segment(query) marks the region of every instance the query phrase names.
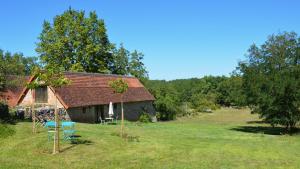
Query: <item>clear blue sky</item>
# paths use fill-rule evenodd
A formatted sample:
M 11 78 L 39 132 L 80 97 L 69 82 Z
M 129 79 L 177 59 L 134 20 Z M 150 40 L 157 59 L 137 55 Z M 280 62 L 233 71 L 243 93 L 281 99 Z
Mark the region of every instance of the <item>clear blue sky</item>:
M 0 2 L 1 7 L 0 14 L 0 48 L 13 52 L 21 52 L 28 56 L 36 55 L 35 50 L 35 44 L 42 27 L 43 20 L 51 21 L 55 15 L 60 14 L 70 6 L 75 9 L 89 11 L 95 10 L 100 18 L 104 19 L 107 27 L 110 40 L 114 43 L 124 43 L 125 47 L 131 50 L 137 49 L 145 54 L 145 63 L 151 79 L 171 79 L 197 77 L 201 77 L 205 75 L 228 75 L 236 66 L 238 61 L 243 59 L 248 47 L 253 43 L 260 44 L 265 41 L 268 35 L 284 31 L 294 31 L 300 34 L 300 0 L 255 0 L 247 1 L 237 0 L 215 1 L 211 0 L 203 1 L 180 0 L 182 1 L 144 0 L 97 0 L 39 0 L 33 1 L 7 0 Z

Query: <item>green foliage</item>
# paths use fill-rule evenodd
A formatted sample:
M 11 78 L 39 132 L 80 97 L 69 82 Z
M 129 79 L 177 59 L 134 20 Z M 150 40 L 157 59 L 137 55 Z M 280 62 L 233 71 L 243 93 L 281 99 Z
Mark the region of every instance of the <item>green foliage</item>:
M 158 120 L 172 120 L 176 118 L 176 114 L 179 110 L 178 106 L 179 102 L 178 94 L 174 87 L 170 85 L 165 81 L 148 81 L 147 80 L 146 85 L 149 90 L 154 96 L 156 100 L 154 103 L 155 108 L 157 112 L 157 116 Z
M 232 77 L 219 76 L 215 77 L 211 76 L 207 76 L 199 79 L 198 78 L 186 79 L 181 79 L 170 81 L 146 81 L 145 85 L 154 96 L 155 96 L 156 100 L 154 103 L 156 110 L 158 113 L 158 119 L 165 120 L 169 120 L 173 119 L 177 116 L 181 116 L 190 115 L 196 114 L 200 112 L 210 112 L 217 109 L 221 106 L 241 106 L 245 105 L 245 98 L 244 94 L 241 89 L 242 83 L 241 78 L 234 75 L 230 76 Z
M 237 106 L 239 107 L 246 106 L 246 98 L 243 89 L 243 82 L 242 77 L 235 75 L 234 75 L 229 78 L 226 79 L 220 83 L 217 90 L 218 90 L 218 94 L 217 101 L 218 104 L 226 106 Z
M 24 57 L 23 54 L 19 53 L 15 53 L 13 54 L 9 52 L 4 52 L 4 51 L 0 49 L 0 92 L 2 89 L 2 91 L 8 88 L 16 87 L 16 86 L 20 85 L 20 81 L 15 77 L 26 75 L 29 75 L 29 73 L 32 69 L 35 66 L 39 66 L 38 62 L 37 62 L 35 57 Z M 16 78 L 9 78 L 13 76 Z
M 131 56 L 129 66 L 129 74 L 140 79 L 143 83 L 148 79 L 148 73 L 143 62 L 142 61 L 144 57 L 144 54 L 135 50 L 131 54 Z
M 30 75 L 31 73 L 35 67 L 39 67 L 37 68 L 41 67 L 38 57 L 22 57 L 22 62 L 24 66 L 25 71 L 24 69 L 25 76 L 26 75 Z
M 128 89 L 128 83 L 122 79 L 120 78 L 117 79 L 109 82 L 109 85 L 112 89 L 113 87 L 114 92 L 120 94 L 124 94 Z
M 148 123 L 152 121 L 151 116 L 146 112 L 142 112 L 139 118 L 139 122 L 146 123 Z
M 209 93 L 205 95 L 200 93 L 192 95 L 191 101 L 192 107 L 193 108 L 198 112 L 211 112 L 213 110 L 217 110 L 215 109 L 219 108 L 219 107 L 216 102 L 216 95 L 212 93 Z
M 8 105 L 4 104 L 6 103 L 0 102 L 0 120 L 7 120 L 5 119 L 9 118 L 10 114 L 9 115 L 9 110 Z
M 143 80 L 143 79 L 148 77 L 146 69 L 142 62 L 143 54 L 136 51 L 136 49 L 132 54 L 121 44 L 118 49 L 114 44 L 110 43 L 106 30 L 104 20 L 98 18 L 97 14 L 91 11 L 87 17 L 84 11 L 77 11 L 70 8 L 62 14 L 55 17 L 52 23 L 45 21 L 43 25 L 43 29 L 39 37 L 36 50 L 39 55 L 43 65 L 55 65 L 63 69 L 63 71 L 89 72 L 100 73 L 110 73 L 124 75 L 131 75 Z
M 39 37 L 36 50 L 40 56 L 43 63 L 47 65 L 58 65 L 64 69 L 64 71 L 74 71 L 97 72 L 105 73 L 109 72 L 109 67 L 112 63 L 111 47 L 106 31 L 105 25 L 103 20 L 98 18 L 97 14 L 94 12 L 90 12 L 88 18 L 83 11 L 78 11 L 71 9 L 69 9 L 62 14 L 55 17 L 52 24 L 46 20 L 44 23 L 42 32 Z
M 239 64 L 239 70 L 243 76 L 244 84 L 244 90 L 247 96 L 247 102 L 253 109 L 253 111 L 259 113 L 264 120 L 274 125 L 284 125 L 289 131 L 300 121 L 300 109 L 299 111 L 300 103 L 300 56 L 300 40 L 296 33 L 290 32 L 292 33 L 284 33 L 270 36 L 266 42 L 259 47 L 252 45 L 248 52 L 247 60 Z
M 123 44 L 121 44 L 119 49 L 115 48 L 113 51 L 113 67 L 112 72 L 113 74 L 128 75 L 129 73 L 129 58 L 130 52 L 124 48 Z
M 32 73 L 33 76 L 37 76 L 36 77 L 37 80 L 35 80 L 27 84 L 27 87 L 31 89 L 34 89 L 40 86 L 49 86 L 57 88 L 64 86 L 69 84 L 71 82 L 66 78 L 65 78 L 62 72 L 59 67 L 55 67 L 54 65 L 48 65 L 45 70 L 43 70 L 39 68 L 35 68 Z

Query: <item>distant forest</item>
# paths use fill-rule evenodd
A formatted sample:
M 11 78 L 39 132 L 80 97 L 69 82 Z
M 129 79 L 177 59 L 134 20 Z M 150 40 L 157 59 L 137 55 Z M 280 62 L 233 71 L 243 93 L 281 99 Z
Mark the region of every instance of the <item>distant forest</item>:
M 245 98 L 242 88 L 242 77 L 235 75 L 230 76 L 232 77 L 218 76 L 206 76 L 202 78 L 181 79 L 177 80 L 168 81 L 162 80 L 150 80 L 145 83 L 145 85 L 149 90 L 156 98 L 155 106 L 159 114 L 160 120 L 168 120 L 173 119 L 177 116 L 195 115 L 200 112 L 211 112 L 217 109 L 221 106 L 228 106 L 241 107 L 246 105 Z

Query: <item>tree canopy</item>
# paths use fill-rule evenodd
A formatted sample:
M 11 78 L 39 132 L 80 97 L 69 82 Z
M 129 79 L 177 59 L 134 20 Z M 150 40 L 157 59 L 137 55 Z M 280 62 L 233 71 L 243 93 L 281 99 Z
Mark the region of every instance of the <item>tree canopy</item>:
M 252 45 L 248 52 L 247 59 L 239 64 L 239 69 L 243 77 L 243 84 L 245 93 L 247 97 L 247 103 L 252 107 L 254 112 L 259 113 L 262 118 L 273 125 L 284 125 L 289 131 L 300 121 L 300 87 L 300 40 L 297 34 L 293 32 L 289 33 L 285 32 L 277 35 L 271 35 L 265 43 L 262 46 Z
M 48 20 L 44 22 L 42 31 L 39 37 L 36 50 L 44 64 L 50 64 L 59 65 L 64 68 L 65 71 L 74 71 L 97 72 L 105 73 L 109 71 L 109 68 L 112 62 L 111 46 L 106 31 L 105 25 L 103 20 L 98 18 L 97 14 L 94 12 L 90 12 L 87 18 L 84 11 L 78 11 L 70 9 L 61 14 L 54 17 L 52 25 Z
M 115 44 L 114 44 L 109 41 L 105 24 L 103 19 L 99 19 L 96 12 L 90 12 L 88 16 L 86 15 L 84 11 L 78 11 L 70 8 L 62 14 L 54 17 L 53 22 L 45 21 L 43 25 L 43 29 L 38 39 L 39 39 L 36 50 L 39 55 L 43 65 L 56 65 L 60 67 L 65 71 L 74 71 L 100 73 L 110 73 L 124 75 L 132 75 L 139 78 L 147 78 L 147 72 L 142 61 L 143 57 L 143 54 L 136 51 L 130 53 L 122 43 L 118 49 Z
M 128 89 L 128 84 L 127 82 L 120 78 L 113 81 L 110 81 L 109 84 L 109 86 L 113 89 L 115 93 L 123 95 L 121 94 L 125 93 Z
M 13 81 L 9 76 L 13 76 L 17 77 L 20 76 L 29 75 L 34 66 L 39 66 L 39 64 L 36 57 L 26 57 L 21 53 L 16 53 L 4 52 L 4 51 L 0 49 L 0 90 L 3 90 L 8 87 L 13 87 L 17 85 L 21 85 L 19 81 L 15 81 L 15 77 Z

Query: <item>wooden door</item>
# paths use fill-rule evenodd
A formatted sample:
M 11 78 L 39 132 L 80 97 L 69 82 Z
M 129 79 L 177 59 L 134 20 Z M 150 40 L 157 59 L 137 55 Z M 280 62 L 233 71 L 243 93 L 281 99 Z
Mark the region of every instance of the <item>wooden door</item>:
M 95 108 L 96 118 L 95 122 L 97 123 L 100 122 L 100 116 L 103 121 L 105 117 L 104 114 L 104 106 L 102 105 L 97 105 Z

